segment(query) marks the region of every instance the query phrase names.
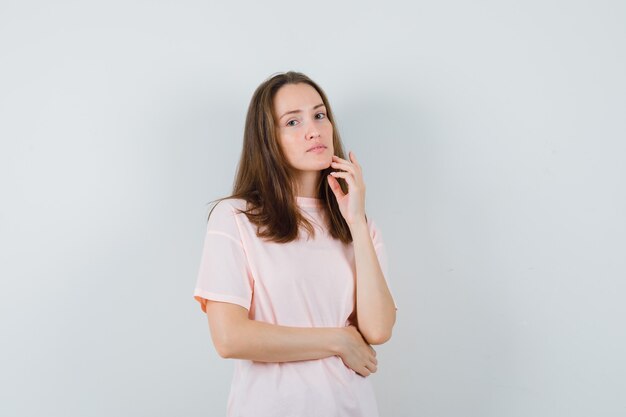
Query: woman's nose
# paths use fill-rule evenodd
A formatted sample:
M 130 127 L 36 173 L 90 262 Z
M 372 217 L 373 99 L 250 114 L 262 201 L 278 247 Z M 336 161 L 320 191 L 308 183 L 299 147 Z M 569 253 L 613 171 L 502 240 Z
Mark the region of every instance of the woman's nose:
M 315 129 L 312 129 L 308 132 L 307 137 L 308 139 L 312 139 L 320 136 L 319 132 Z

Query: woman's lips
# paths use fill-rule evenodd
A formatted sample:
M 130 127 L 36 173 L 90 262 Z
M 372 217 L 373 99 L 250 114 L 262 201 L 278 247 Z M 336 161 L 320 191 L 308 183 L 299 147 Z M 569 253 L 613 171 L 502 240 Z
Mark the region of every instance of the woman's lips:
M 307 151 L 307 152 L 320 153 L 325 151 L 326 149 L 326 147 L 322 145 L 318 146 L 317 146 Z

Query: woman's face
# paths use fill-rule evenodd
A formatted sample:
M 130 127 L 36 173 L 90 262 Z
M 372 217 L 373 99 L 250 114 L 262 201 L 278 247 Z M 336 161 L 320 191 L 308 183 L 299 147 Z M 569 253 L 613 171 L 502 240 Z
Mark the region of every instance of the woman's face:
M 274 98 L 274 114 L 279 144 L 291 167 L 298 171 L 314 171 L 316 175 L 322 170 L 330 167 L 334 153 L 333 144 L 333 127 L 326 115 L 326 108 L 319 93 L 311 85 L 304 83 L 286 84 L 279 89 Z M 318 145 L 326 148 L 314 150 L 309 149 Z

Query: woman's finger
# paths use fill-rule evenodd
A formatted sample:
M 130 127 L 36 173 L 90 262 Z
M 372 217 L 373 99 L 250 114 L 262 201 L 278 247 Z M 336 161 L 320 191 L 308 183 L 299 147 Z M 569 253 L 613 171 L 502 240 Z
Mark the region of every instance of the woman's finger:
M 355 174 L 355 168 L 351 165 L 346 164 L 337 162 L 332 162 L 331 165 L 332 166 L 336 168 L 351 172 L 351 173 Z

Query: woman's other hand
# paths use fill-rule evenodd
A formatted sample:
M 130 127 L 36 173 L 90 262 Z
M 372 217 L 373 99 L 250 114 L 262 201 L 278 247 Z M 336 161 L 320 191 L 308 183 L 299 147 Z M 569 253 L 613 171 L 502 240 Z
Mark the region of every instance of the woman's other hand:
M 352 324 L 345 327 L 342 333 L 343 337 L 341 348 L 339 356 L 340 356 L 344 364 L 362 376 L 366 377 L 377 371 L 377 365 L 376 352 L 364 339 L 356 327 Z

